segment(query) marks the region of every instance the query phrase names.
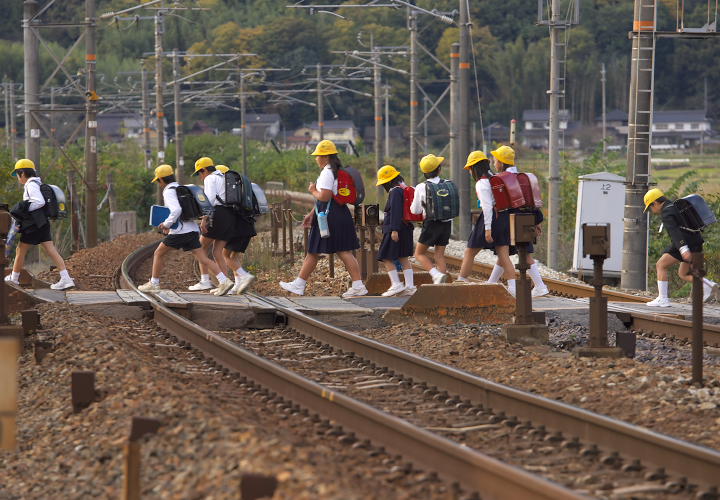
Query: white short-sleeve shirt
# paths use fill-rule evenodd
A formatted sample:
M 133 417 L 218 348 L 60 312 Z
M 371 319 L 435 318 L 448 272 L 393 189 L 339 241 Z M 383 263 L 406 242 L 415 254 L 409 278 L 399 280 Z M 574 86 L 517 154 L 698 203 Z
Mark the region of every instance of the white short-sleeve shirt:
M 324 189 L 328 190 L 332 190 L 332 194 L 336 195 L 338 190 L 338 184 L 337 180 L 333 174 L 331 167 L 328 165 L 323 168 L 321 172 L 316 181 L 316 188 L 319 190 Z

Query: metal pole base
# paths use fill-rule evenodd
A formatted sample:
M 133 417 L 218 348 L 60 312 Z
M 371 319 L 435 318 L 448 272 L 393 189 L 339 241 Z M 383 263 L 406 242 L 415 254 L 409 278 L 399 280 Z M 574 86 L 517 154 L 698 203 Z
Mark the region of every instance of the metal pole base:
M 507 324 L 502 326 L 502 332 L 507 342 L 518 343 L 526 345 L 538 345 L 547 344 L 549 340 L 549 331 L 547 326 L 536 324 Z

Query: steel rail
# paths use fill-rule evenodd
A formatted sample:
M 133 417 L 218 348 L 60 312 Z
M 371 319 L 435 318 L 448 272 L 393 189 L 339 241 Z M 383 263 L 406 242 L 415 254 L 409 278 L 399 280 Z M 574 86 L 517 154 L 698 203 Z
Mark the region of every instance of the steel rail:
M 392 371 L 474 403 L 517 418 L 521 421 L 529 420 L 535 426 L 544 425 L 547 429 L 560 432 L 569 439 L 575 438 L 611 452 L 618 452 L 627 457 L 641 460 L 644 464 L 666 469 L 699 482 L 705 486 L 717 486 L 720 479 L 720 453 L 712 449 L 690 443 L 615 419 L 487 380 L 472 374 L 338 328 L 316 320 L 302 313 L 288 309 L 268 298 L 255 296 L 271 304 L 286 316 L 288 326 L 325 344 L 355 355 Z
M 249 351 L 198 325 L 169 309 L 147 294 L 142 294 L 149 299 L 154 312 L 156 323 L 178 338 L 198 349 L 224 367 L 237 372 L 299 405 L 333 420 L 343 427 L 365 437 L 402 455 L 412 461 L 455 481 L 489 499 L 526 498 L 555 500 L 586 498 L 566 488 L 441 437 L 344 395 L 327 389 Z M 130 254 L 122 264 L 119 283 L 139 293 L 132 279 L 132 273 L 154 250 L 156 243 L 141 248 Z M 290 310 L 286 318 L 295 317 Z

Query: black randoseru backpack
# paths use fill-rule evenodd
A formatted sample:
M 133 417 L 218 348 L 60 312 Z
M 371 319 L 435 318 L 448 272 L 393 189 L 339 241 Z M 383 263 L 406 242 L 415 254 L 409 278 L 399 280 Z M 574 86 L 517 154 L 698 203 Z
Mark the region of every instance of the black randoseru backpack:
M 65 196 L 61 189 L 56 186 L 42 183 L 44 184 L 40 184 L 40 191 L 45 201 L 44 209 L 47 217 L 52 220 L 66 217 L 65 202 Z
M 180 185 L 173 188 L 171 188 L 176 190 L 178 201 L 182 211 L 180 218 L 183 221 L 188 221 L 200 218 L 203 214 L 202 210 L 193 193 L 187 186 Z
M 237 172 L 230 170 L 224 174 L 225 178 L 225 199 L 217 198 L 223 205 L 232 207 L 252 214 L 255 210 L 254 196 L 251 182 L 246 176 L 242 175 Z

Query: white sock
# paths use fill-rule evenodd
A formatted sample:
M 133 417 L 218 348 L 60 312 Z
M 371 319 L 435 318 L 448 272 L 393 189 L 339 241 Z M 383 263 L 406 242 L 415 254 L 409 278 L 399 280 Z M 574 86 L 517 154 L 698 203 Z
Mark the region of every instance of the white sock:
M 511 279 L 507 281 L 508 285 L 508 288 L 511 294 L 515 295 L 516 293 L 516 281 L 515 279 Z
M 361 280 L 356 280 L 352 281 L 352 288 L 359 290 L 363 288 L 364 286 L 363 281 Z
M 404 269 L 403 272 L 405 284 L 406 287 L 413 287 L 414 285 L 414 276 L 412 268 L 408 269 Z
M 399 275 L 397 270 L 396 270 L 387 271 L 391 281 L 391 285 L 401 284 L 400 283 Z
M 661 298 L 668 298 L 668 292 L 669 282 L 667 281 L 659 281 L 657 282 L 658 286 L 659 296 Z
M 12 272 L 11 280 L 12 279 L 14 281 L 18 281 L 20 277 L 20 273 L 18 272 Z
M 210 277 L 209 274 L 203 274 L 202 273 L 200 282 L 208 282 L 210 281 Z
M 220 273 L 216 275 L 216 279 L 217 278 L 219 283 L 221 284 L 225 283 L 228 279 L 226 275 L 224 273 L 220 272 Z
M 711 280 L 707 278 L 703 278 L 703 281 L 705 285 L 712 288 L 713 287 L 717 284 Z
M 497 264 L 495 264 L 489 278 L 487 282 L 490 283 L 498 283 L 501 277 L 504 272 L 504 268 L 501 266 Z
M 242 266 L 240 267 L 234 271 L 235 275 L 239 277 L 242 277 L 250 275 L 249 271 L 248 273 Z
M 435 267 L 433 267 L 429 272 L 429 273 L 431 276 L 431 277 L 435 278 L 435 277 L 443 274 Z
M 298 277 L 291 283 L 293 284 L 305 288 L 306 284 L 306 280 L 303 279 L 299 277 Z
M 150 279 L 151 284 L 155 285 L 159 285 L 160 284 L 160 280 L 159 278 L 151 277 L 151 281 Z
M 67 269 L 63 270 L 62 269 L 59 273 L 62 280 L 63 279 L 67 280 L 71 279 Z
M 454 281 L 463 282 L 469 282 L 469 280 L 465 277 L 461 276 L 457 276 L 459 277 Z
M 545 285 L 542 279 L 539 268 L 535 262 L 530 268 L 528 272 L 533 282 L 535 287 L 544 287 Z

